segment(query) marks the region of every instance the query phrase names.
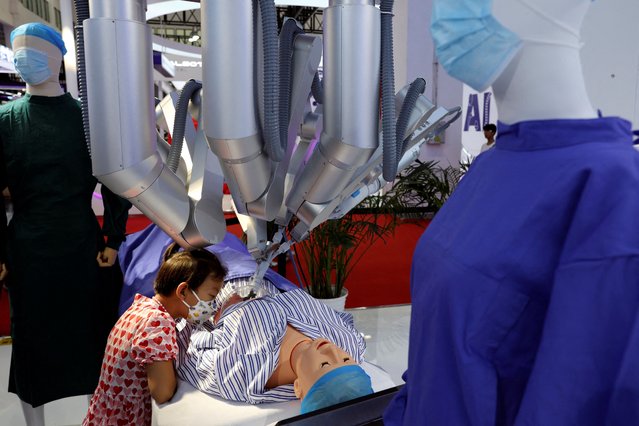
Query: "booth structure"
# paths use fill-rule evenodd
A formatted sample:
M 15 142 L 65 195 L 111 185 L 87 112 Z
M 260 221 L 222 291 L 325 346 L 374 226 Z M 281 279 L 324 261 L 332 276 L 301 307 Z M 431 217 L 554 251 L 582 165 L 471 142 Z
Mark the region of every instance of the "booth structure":
M 84 19 L 84 40 L 76 40 L 72 0 L 9 0 L 0 9 L 0 102 L 11 100 L 24 89 L 13 67 L 8 35 L 12 29 L 26 22 L 44 22 L 60 31 L 69 49 L 61 74 L 67 91 L 82 99 L 89 120 L 94 174 L 114 192 L 134 203 L 132 214 L 144 215 L 184 247 L 203 247 L 222 240 L 228 224 L 222 202 L 233 202 L 233 214 L 248 237 L 249 250 L 259 265 L 256 275 L 263 274 L 275 257 L 306 238 L 321 223 L 344 215 L 365 197 L 384 188 L 396 172 L 417 159 L 459 167 L 461 163 L 478 155 L 483 140 L 482 125 L 499 120 L 491 89 L 479 93 L 449 76 L 437 61 L 429 29 L 432 1 L 416 0 L 398 1 L 392 14 L 395 37 L 390 41 L 394 57 L 394 75 L 384 74 L 383 17 L 375 0 L 277 1 L 275 6 L 295 8 L 304 17 L 301 7 L 321 8 L 324 35 L 301 34 L 303 25 L 291 24 L 290 65 L 287 78 L 272 77 L 282 60 L 268 49 L 281 44 L 284 32 L 267 35 L 268 25 L 255 23 L 250 0 L 155 1 L 91 0 L 92 12 Z M 585 79 L 594 106 L 607 116 L 618 115 L 639 126 L 639 31 L 639 4 L 635 0 L 595 1 L 581 32 L 584 45 L 581 51 Z M 156 426 L 219 421 L 221 412 L 229 424 L 313 424 L 310 416 L 285 422 L 299 411 L 298 403 L 249 407 L 217 400 L 182 382 L 172 403 L 153 407 Z M 410 306 L 353 311 L 371 336 L 384 327 L 402 327 L 370 346 L 367 368 L 373 378 L 377 393 L 378 402 L 402 384 L 398 374 L 406 367 Z M 188 13 L 195 21 L 192 30 L 180 23 L 188 44 L 162 37 L 148 27 L 172 15 Z M 405 119 L 404 146 L 394 154 L 387 154 L 387 135 L 397 136 L 383 123 L 392 97 L 393 121 L 412 102 Z M 20 410 L 10 395 L 0 395 L 0 409 Z M 367 399 L 337 409 L 367 410 Z M 86 68 L 86 88 L 79 87 L 77 71 Z M 379 96 L 380 79 L 393 96 Z M 419 76 L 425 80 L 425 88 L 410 87 Z M 86 407 L 75 410 L 62 409 L 64 415 L 79 415 Z M 80 58 L 73 47 L 80 42 L 86 56 Z M 226 182 L 231 191 L 224 199 L 222 183 Z M 289 85 L 282 95 L 277 84 Z M 277 226 L 274 236 L 267 224 Z

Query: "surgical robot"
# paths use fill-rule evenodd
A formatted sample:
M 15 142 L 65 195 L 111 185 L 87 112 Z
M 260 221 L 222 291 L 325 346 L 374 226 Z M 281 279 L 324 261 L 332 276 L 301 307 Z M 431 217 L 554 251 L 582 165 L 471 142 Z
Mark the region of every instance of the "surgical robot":
M 227 229 L 222 206 L 223 183 L 227 182 L 241 224 L 247 235 L 247 246 L 258 263 L 256 277 L 263 275 L 272 258 L 303 239 L 321 222 L 341 217 L 369 195 L 379 191 L 418 156 L 420 147 L 446 129 L 460 115 L 460 108 L 448 109 L 436 106 L 423 95 L 424 83 L 420 78 L 395 94 L 392 60 L 392 1 L 383 0 L 377 8 L 373 0 L 331 0 L 323 15 L 323 37 L 305 34 L 292 19 L 286 20 L 278 36 L 274 0 L 201 0 L 202 50 L 203 81 L 189 81 L 179 94 L 174 92 L 162 100 L 155 100 L 153 89 L 151 32 L 145 21 L 146 0 L 89 0 L 87 5 L 76 4 L 76 20 L 82 24 L 78 43 L 79 77 L 85 127 L 95 176 L 114 192 L 127 199 L 183 247 L 201 247 L 221 241 Z M 158 132 L 158 122 L 172 129 L 172 144 L 168 144 Z M 273 222 L 278 230 L 272 239 L 267 239 L 266 223 Z M 190 117 L 197 119 L 197 130 Z

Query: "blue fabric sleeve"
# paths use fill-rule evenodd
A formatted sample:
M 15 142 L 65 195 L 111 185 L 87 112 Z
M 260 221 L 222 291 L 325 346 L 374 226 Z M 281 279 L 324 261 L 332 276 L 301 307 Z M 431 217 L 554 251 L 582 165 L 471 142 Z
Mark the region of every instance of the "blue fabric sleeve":
M 539 349 L 517 418 L 516 425 L 577 424 L 582 425 L 635 424 L 639 417 L 639 303 L 639 255 L 598 260 L 580 261 L 560 267 L 557 272 Z M 611 422 L 612 419 L 627 419 L 619 423 Z
M 407 404 L 408 394 L 408 370 L 401 376 L 405 383 L 401 388 L 387 407 L 383 416 L 383 422 L 384 426 L 400 426 L 403 424 L 404 412 Z

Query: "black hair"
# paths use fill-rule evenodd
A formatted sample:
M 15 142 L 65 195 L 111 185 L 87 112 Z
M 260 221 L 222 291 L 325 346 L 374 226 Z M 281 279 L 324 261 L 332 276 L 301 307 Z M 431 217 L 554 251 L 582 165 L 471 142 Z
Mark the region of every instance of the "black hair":
M 197 290 L 208 276 L 212 275 L 218 279 L 223 280 L 227 273 L 227 269 L 213 253 L 203 249 L 195 249 L 180 251 L 180 246 L 176 243 L 172 243 L 166 250 L 163 256 L 163 260 L 154 283 L 154 289 L 156 294 L 168 296 L 173 292 L 181 282 L 186 282 L 191 290 Z
M 484 131 L 491 131 L 494 133 L 498 132 L 497 131 L 497 128 L 495 124 L 489 123 L 483 126 L 483 128 Z

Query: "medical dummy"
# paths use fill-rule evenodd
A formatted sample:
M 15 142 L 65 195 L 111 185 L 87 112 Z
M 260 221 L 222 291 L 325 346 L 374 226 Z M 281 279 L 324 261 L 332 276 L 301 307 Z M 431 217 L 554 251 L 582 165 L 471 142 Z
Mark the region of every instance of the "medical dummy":
M 217 257 L 206 250 L 178 251 L 179 247 L 175 242 L 167 250 L 155 281 L 155 296 L 151 298 L 138 294 L 133 303 L 115 324 L 109 336 L 101 372 L 100 381 L 91 400 L 89 410 L 83 422 L 83 426 L 113 425 L 118 424 L 151 426 L 151 396 L 159 403 L 167 402 L 175 393 L 177 381 L 174 365 L 178 350 L 176 339 L 175 319 L 183 318 L 192 323 L 199 323 L 210 318 L 214 311 L 214 301 L 222 286 L 226 270 Z
M 230 303 L 218 300 L 223 292 L 217 297 L 221 314 L 216 316 L 215 325 L 207 324 L 197 330 L 188 326 L 178 334 L 179 352 L 178 375 L 201 391 L 226 399 L 254 404 L 302 399 L 301 411 L 304 413 L 372 393 L 371 380 L 359 365 L 363 362 L 365 343 L 361 334 L 354 327 L 352 315 L 342 312 L 337 312 L 311 297 L 302 289 L 281 292 L 267 282 L 264 282 L 266 296 L 244 300 L 238 299 Z
M 90 394 L 96 386 L 108 333 L 116 319 L 119 267 L 113 267 L 119 245 L 123 241 L 129 204 L 105 189 L 103 195 L 105 210 L 102 230 L 90 205 L 97 181 L 92 174 L 90 158 L 84 136 L 80 106 L 70 95 L 63 92 L 58 80 L 61 62 L 66 50 L 60 35 L 45 25 L 35 23 L 19 26 L 11 34 L 15 68 L 26 84 L 27 93 L 21 98 L 0 107 L 0 187 L 9 189 L 14 211 L 8 227 L 5 219 L 0 220 L 0 274 L 9 289 L 11 312 L 12 353 L 9 383 L 9 391 L 17 394 L 22 402 L 28 425 L 44 424 L 42 404 L 69 396 Z M 1 208 L 4 212 L 4 197 L 0 197 Z
M 385 425 L 639 425 L 639 154 L 632 147 L 631 123 L 616 117 L 598 117 L 586 93 L 579 56 L 580 28 L 591 0 L 502 0 L 496 1 L 434 0 L 431 30 L 440 64 L 453 76 L 481 91 L 492 84 L 500 116 L 496 146 L 478 157 L 454 193 L 421 238 L 414 253 L 411 276 L 412 315 L 406 385 L 388 407 L 384 417 Z
M 371 393 L 370 380 L 359 366 L 366 344 L 354 327 L 352 316 L 346 313 L 338 313 L 313 299 L 288 280 L 269 269 L 262 281 L 251 286 L 257 264 L 243 243 L 231 233 L 227 233 L 223 241 L 206 248 L 219 258 L 227 270 L 224 286 L 215 299 L 215 324 L 205 317 L 196 324 L 177 324 L 185 327 L 178 333 L 179 353 L 177 368 L 179 377 L 202 391 L 227 399 L 255 404 L 263 402 L 278 402 L 303 398 L 302 410 L 305 412 Z M 128 309 L 137 293 L 152 295 L 151 278 L 157 274 L 162 251 L 171 244 L 172 239 L 154 224 L 128 237 L 120 249 L 120 263 L 125 276 L 120 309 Z

